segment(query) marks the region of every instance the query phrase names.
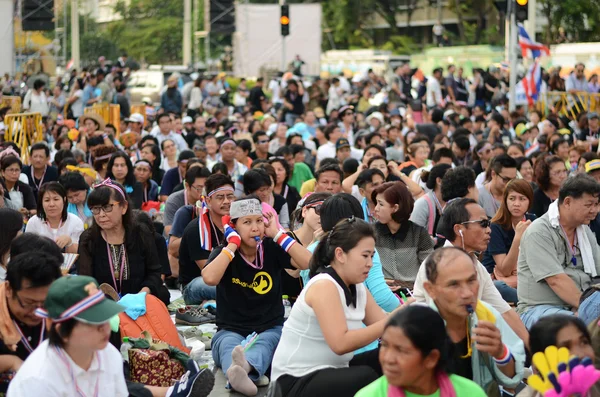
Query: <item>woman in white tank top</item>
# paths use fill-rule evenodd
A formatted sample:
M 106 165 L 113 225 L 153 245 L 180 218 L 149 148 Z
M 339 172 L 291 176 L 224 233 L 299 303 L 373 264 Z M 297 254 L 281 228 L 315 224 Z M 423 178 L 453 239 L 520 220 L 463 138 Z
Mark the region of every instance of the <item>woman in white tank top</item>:
M 298 298 L 283 329 L 281 338 L 272 362 L 272 381 L 277 382 L 283 395 L 288 397 L 303 396 L 319 397 L 324 396 L 352 397 L 359 390 L 380 376 L 382 371 L 378 361 L 378 349 L 354 356 L 354 351 L 371 343 L 382 335 L 387 317 L 363 284 L 372 266 L 372 257 L 375 251 L 375 234 L 372 226 L 360 219 L 352 217 L 340 221 L 331 232 L 323 236 L 313 255 L 310 266 L 311 279 Z

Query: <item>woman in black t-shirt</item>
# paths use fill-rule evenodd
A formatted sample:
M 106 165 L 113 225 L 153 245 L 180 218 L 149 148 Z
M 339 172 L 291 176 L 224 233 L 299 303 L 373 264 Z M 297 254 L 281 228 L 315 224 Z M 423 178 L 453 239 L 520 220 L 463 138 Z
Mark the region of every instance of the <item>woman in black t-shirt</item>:
M 251 196 L 231 203 L 230 217 L 223 217 L 223 223 L 227 245 L 215 248 L 202 271 L 203 280 L 208 285 L 217 286 L 217 323 L 218 331 L 212 339 L 212 353 L 215 364 L 225 372 L 232 388 L 245 395 L 252 396 L 257 393 L 257 388 L 253 381 L 257 381 L 266 371 L 270 365 L 276 347 L 279 341 L 284 320 L 284 309 L 282 301 L 281 279 L 282 269 L 290 264 L 300 269 L 307 269 L 311 254 L 303 247 L 279 228 L 277 221 L 271 213 L 263 214 L 262 205 L 256 197 Z M 245 347 L 240 346 L 245 339 L 251 340 Z

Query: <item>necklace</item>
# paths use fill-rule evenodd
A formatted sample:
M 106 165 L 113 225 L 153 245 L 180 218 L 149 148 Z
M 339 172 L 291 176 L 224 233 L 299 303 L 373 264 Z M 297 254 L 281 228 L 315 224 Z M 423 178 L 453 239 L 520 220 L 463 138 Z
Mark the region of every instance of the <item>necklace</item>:
M 13 319 L 13 324 L 14 324 L 18 332 L 21 337 L 21 341 L 26 349 L 31 353 L 34 349 L 29 342 L 27 338 L 26 338 L 18 324 Z M 38 341 L 38 346 L 44 339 L 45 330 L 46 326 L 46 321 L 44 318 L 41 325 L 40 337 Z
M 107 251 L 110 271 L 115 289 L 120 295 L 122 291 L 122 284 L 125 270 L 126 266 L 126 254 L 125 243 L 121 244 L 117 254 L 115 247 L 107 242 L 106 243 Z M 119 282 L 118 286 L 116 280 L 118 276 Z M 116 266 L 120 263 L 120 269 Z M 127 276 L 126 272 L 125 276 Z
M 45 166 L 44 171 L 41 178 L 40 179 L 40 183 L 38 184 L 36 183 L 34 173 L 34 169 L 32 165 L 31 167 L 31 173 L 32 181 L 36 190 L 39 190 L 42 184 L 47 170 L 47 166 Z
M 248 265 L 255 269 L 259 270 L 263 268 L 264 264 L 264 250 L 263 246 L 261 242 L 263 241 L 259 242 L 256 249 L 257 249 L 257 253 L 254 261 L 249 261 L 243 254 L 241 250 L 239 251 L 242 258 Z

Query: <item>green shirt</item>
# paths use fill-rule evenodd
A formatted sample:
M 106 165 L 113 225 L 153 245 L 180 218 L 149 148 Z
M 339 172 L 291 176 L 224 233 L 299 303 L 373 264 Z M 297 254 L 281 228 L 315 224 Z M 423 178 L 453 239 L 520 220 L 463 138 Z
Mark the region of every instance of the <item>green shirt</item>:
M 477 384 L 470 380 L 456 375 L 450 375 L 449 378 L 454 387 L 455 393 L 457 397 L 486 397 L 485 392 Z M 362 389 L 354 397 L 388 397 L 388 383 L 386 377 L 383 376 Z M 440 397 L 440 388 L 432 394 L 426 396 L 424 395 L 420 395 L 405 391 L 406 397 Z
M 313 175 L 309 167 L 305 163 L 299 162 L 294 163 L 294 168 L 292 176 L 288 182 L 289 185 L 295 187 L 300 193 L 302 185 L 304 182 L 313 178 Z

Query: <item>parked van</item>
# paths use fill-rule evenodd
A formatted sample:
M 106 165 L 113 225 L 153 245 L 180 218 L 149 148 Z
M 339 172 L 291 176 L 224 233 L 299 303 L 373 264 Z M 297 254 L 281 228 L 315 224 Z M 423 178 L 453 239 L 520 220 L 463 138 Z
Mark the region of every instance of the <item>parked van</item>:
M 179 86 L 182 87 L 187 83 L 193 81 L 190 75 L 192 71 L 185 67 L 153 65 L 146 70 L 139 70 L 132 73 L 127 84 L 131 103 L 141 103 L 143 97 L 149 97 L 154 105 L 157 106 L 160 104 L 160 97 L 166 88 L 169 76 L 176 72 L 180 74 L 180 81 Z

